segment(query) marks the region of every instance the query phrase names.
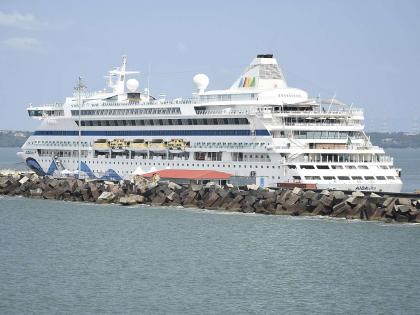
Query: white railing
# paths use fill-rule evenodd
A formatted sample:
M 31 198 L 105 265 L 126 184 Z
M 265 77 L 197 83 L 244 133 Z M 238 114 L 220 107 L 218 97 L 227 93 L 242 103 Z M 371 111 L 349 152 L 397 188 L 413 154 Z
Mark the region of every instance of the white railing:
M 332 122 L 319 122 L 309 123 L 291 122 L 285 122 L 284 125 L 287 126 L 357 126 L 363 128 L 364 128 L 364 125 L 360 124 L 361 123 L 349 122 L 334 123 Z
M 46 109 L 46 107 L 49 107 L 58 109 L 62 109 L 64 104 L 65 103 L 60 103 L 56 102 L 58 103 L 53 103 L 45 104 L 37 106 L 33 106 L 33 104 L 31 103 L 29 104 L 28 109 Z
M 264 144 L 254 143 L 235 144 L 229 143 L 224 143 L 226 144 L 220 143 L 221 144 L 215 143 L 208 143 L 210 144 L 202 143 L 204 144 L 195 143 L 190 146 L 190 148 L 195 149 L 248 149 L 252 150 L 255 149 L 267 149 L 271 148 Z

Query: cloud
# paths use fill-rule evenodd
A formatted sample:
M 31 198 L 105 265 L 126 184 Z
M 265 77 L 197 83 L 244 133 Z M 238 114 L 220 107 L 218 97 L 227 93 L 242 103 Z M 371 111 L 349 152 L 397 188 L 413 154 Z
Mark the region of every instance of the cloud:
M 41 53 L 46 52 L 46 48 L 44 47 L 40 41 L 35 38 L 27 37 L 13 37 L 15 38 L 10 38 L 2 41 L 0 42 L 2 46 L 13 50 L 25 52 L 32 52 Z
M 36 30 L 46 28 L 50 26 L 47 22 L 39 21 L 34 15 L 30 14 L 22 14 L 18 12 L 6 13 L 0 10 L 0 27 L 5 27 L 16 28 L 26 30 Z

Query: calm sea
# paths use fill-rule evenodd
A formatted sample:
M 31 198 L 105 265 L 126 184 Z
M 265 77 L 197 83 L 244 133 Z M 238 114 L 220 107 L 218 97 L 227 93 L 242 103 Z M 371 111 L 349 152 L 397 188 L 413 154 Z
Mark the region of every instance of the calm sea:
M 417 274 L 420 269 L 420 225 L 388 224 L 330 219 L 234 214 L 193 209 L 114 206 L 0 197 L 0 314 L 420 314 L 420 283 Z M 13 149 L 1 149 L 2 167 L 16 162 Z M 419 161 L 409 153 L 402 161 Z

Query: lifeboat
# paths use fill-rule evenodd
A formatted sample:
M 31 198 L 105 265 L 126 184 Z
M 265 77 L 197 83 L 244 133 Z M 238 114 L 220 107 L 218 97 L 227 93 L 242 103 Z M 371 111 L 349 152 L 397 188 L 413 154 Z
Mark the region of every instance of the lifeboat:
M 135 139 L 130 143 L 129 148 L 129 150 L 140 153 L 146 153 L 148 150 L 148 142 L 143 139 Z
M 110 144 L 111 150 L 118 153 L 123 152 L 126 150 L 128 143 L 123 139 L 115 139 L 110 142 Z
M 107 139 L 98 139 L 96 140 L 95 140 L 92 148 L 96 151 L 101 152 L 109 152 L 110 147 L 109 143 Z
M 183 153 L 188 146 L 189 148 L 189 142 L 185 142 L 184 140 L 180 139 L 173 139 L 168 143 L 169 151 L 172 153 Z
M 167 152 L 168 149 L 167 142 L 161 139 L 154 139 L 148 142 L 148 147 L 151 152 L 158 153 L 163 153 Z

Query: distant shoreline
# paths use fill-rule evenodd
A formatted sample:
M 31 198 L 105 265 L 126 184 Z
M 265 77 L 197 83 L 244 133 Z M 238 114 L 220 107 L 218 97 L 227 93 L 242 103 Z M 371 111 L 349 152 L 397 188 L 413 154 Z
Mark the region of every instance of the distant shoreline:
M 370 137 L 373 144 L 385 148 L 414 148 L 412 149 L 420 148 L 420 133 L 398 132 L 370 132 L 366 134 Z M 20 147 L 24 144 L 26 140 L 32 133 L 31 131 L 7 130 L 0 130 L 0 147 L 7 148 L 16 147 Z

